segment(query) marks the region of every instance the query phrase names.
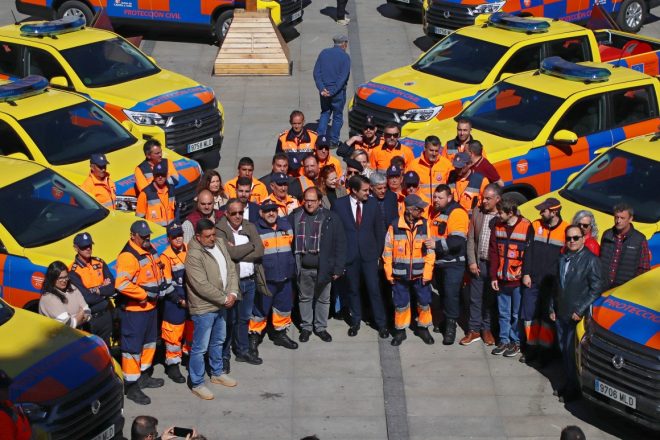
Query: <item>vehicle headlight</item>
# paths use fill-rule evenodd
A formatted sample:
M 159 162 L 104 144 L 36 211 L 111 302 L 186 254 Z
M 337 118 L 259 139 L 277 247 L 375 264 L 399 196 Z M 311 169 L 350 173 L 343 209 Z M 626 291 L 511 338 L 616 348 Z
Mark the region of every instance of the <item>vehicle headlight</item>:
M 46 408 L 34 403 L 17 403 L 14 405 L 22 410 L 22 411 L 29 420 L 29 421 L 33 423 L 42 421 L 48 417 L 48 411 Z
M 473 8 L 468 8 L 468 13 L 473 16 L 481 14 L 490 14 L 495 13 L 501 10 L 505 3 L 505 1 L 497 2 L 481 4 Z
M 141 125 L 166 125 L 167 119 L 158 113 L 150 112 L 138 112 L 127 110 L 125 108 L 124 112 L 129 119 L 136 124 Z
M 427 121 L 435 117 L 443 107 L 442 105 L 436 107 L 412 109 L 408 110 L 401 116 L 401 120 L 407 122 L 422 122 Z

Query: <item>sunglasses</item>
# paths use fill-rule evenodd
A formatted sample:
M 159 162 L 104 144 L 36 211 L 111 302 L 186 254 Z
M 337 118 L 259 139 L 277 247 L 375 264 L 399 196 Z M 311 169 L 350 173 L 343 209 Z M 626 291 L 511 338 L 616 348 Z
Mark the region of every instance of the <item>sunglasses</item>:
M 583 236 L 579 236 L 578 235 L 574 236 L 567 236 L 566 239 L 567 242 L 576 242 L 583 238 Z
M 376 126 L 366 126 L 365 125 L 364 130 L 376 130 Z
M 236 211 L 228 212 L 227 214 L 230 216 L 243 215 L 244 213 L 244 211 L 242 210 L 240 211 Z
M 347 176 L 357 175 L 360 173 L 357 171 L 347 171 Z
M 583 223 L 579 223 L 579 226 L 584 229 L 586 229 L 592 226 L 591 225 L 590 223 L 587 224 Z
M 105 165 L 99 165 L 95 164 L 96 167 L 102 170 L 106 170 L 107 166 Z
M 85 246 L 80 246 L 79 249 L 83 251 L 84 251 L 88 250 L 92 248 L 92 245 L 89 245 Z
M 400 135 L 400 133 L 384 133 L 383 136 L 385 138 L 398 138 Z

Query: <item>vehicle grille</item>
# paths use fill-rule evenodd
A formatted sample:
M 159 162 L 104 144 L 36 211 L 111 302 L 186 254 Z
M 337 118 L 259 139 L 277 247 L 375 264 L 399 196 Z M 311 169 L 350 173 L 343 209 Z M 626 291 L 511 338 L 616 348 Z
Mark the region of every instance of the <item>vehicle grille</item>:
M 364 125 L 367 115 L 372 115 L 380 131 L 386 122 L 393 122 L 400 123 L 395 116 L 395 114 L 400 118 L 406 110 L 398 110 L 387 107 L 376 105 L 355 96 L 353 106 L 349 114 L 349 125 L 352 131 L 361 132 Z
M 164 129 L 165 133 L 167 146 L 172 149 L 183 155 L 187 155 L 187 145 L 213 137 L 215 139 L 214 143 L 214 147 L 219 146 L 218 140 L 223 126 L 223 121 L 218 110 L 215 107 L 213 102 L 191 109 L 163 115 L 167 118 L 170 118 Z M 199 128 L 195 127 L 199 124 Z
M 66 401 L 58 403 L 51 407 L 50 423 L 45 426 L 46 430 L 50 433 L 53 440 L 63 439 L 70 440 L 91 438 L 107 429 L 110 425 L 120 418 L 123 405 L 123 384 L 114 373 L 112 364 L 109 364 L 101 374 L 84 386 L 70 394 L 66 396 Z M 97 400 L 101 403 L 98 413 L 94 415 L 91 410 L 92 404 Z
M 290 16 L 296 12 L 302 10 L 303 4 L 302 0 L 280 0 L 279 3 L 280 4 L 281 18 L 283 22 L 290 22 Z
M 632 342 L 619 337 L 593 322 L 591 324 L 595 329 L 588 344 L 583 344 L 582 355 L 582 366 L 595 376 L 613 387 L 630 391 L 639 396 L 644 396 L 656 401 L 660 395 L 660 360 L 657 353 L 650 353 L 650 349 L 635 346 Z M 624 364 L 620 370 L 615 369 L 612 363 L 612 358 L 617 354 L 623 356 Z
M 176 188 L 175 195 L 178 206 L 179 218 L 184 219 L 194 208 L 195 204 L 194 199 L 196 195 L 196 190 L 199 179 L 186 185 L 181 187 Z
M 434 1 L 426 12 L 427 23 L 431 25 L 447 29 L 457 29 L 466 26 L 473 25 L 476 18 L 468 13 L 468 7 L 464 5 L 453 3 L 449 3 Z

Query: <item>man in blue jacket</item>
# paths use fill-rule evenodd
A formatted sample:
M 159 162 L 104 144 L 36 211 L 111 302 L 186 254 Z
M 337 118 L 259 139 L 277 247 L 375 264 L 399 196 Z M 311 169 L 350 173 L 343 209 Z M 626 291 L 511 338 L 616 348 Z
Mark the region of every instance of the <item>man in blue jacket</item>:
M 325 136 L 328 130 L 328 125 L 332 114 L 332 127 L 329 136 L 331 145 L 335 147 L 339 144 L 340 131 L 343 125 L 343 111 L 346 101 L 346 87 L 350 73 L 351 61 L 349 56 L 346 52 L 348 45 L 348 38 L 344 35 L 335 35 L 333 38 L 334 46 L 321 51 L 316 61 L 313 74 L 316 85 L 320 95 L 321 112 L 317 131 L 319 136 Z

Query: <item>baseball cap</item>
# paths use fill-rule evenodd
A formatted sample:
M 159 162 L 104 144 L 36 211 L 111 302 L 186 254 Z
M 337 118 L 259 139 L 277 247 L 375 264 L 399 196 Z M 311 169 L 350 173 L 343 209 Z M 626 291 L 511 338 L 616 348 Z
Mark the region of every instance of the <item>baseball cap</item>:
M 178 223 L 174 222 L 167 227 L 167 236 L 172 238 L 177 237 L 183 236 L 183 232 L 182 225 Z
M 420 178 L 418 174 L 414 171 L 410 171 L 404 174 L 404 185 L 407 185 L 418 186 L 420 182 Z
M 345 158 L 344 160 L 348 167 L 352 168 L 360 172 L 361 174 L 364 170 L 364 169 L 361 163 L 354 159 L 349 158 Z
M 555 198 L 550 197 L 552 198 L 548 198 L 541 203 L 535 206 L 535 207 L 538 211 L 542 211 L 546 209 L 550 209 L 552 210 L 561 208 L 561 202 Z
M 376 127 L 376 124 L 374 116 L 370 114 L 367 114 L 365 118 L 365 122 L 364 127 Z
M 396 177 L 401 176 L 402 172 L 401 168 L 395 165 L 392 165 L 387 169 L 386 174 L 387 177 Z
M 287 175 L 282 173 L 273 173 L 271 177 L 271 181 L 278 185 L 288 184 L 289 181 Z
M 333 36 L 333 42 L 336 44 L 340 44 L 346 42 L 348 42 L 348 38 L 346 35 L 342 34 L 337 34 Z
M 406 196 L 404 200 L 405 207 L 416 207 L 421 209 L 425 209 L 428 205 L 428 203 L 424 201 L 421 197 L 415 194 L 411 194 L 407 196 Z
M 91 155 L 90 159 L 90 163 L 99 166 L 106 166 L 110 163 L 109 162 L 106 157 L 105 154 L 96 153 Z
M 73 240 L 73 243 L 76 247 L 81 248 L 87 247 L 92 245 L 93 241 L 91 236 L 88 232 L 84 232 L 76 235 Z
M 323 135 L 318 137 L 315 144 L 317 148 L 325 148 L 329 149 L 330 145 L 330 141 L 327 137 Z
M 152 232 L 148 225 L 146 221 L 142 220 L 137 220 L 139 221 L 136 221 L 131 225 L 130 232 L 133 233 L 137 234 L 143 237 L 151 234 Z
M 452 164 L 455 168 L 463 168 L 469 164 L 471 160 L 470 161 L 470 157 L 469 153 L 465 152 L 460 152 L 455 155 Z
M 167 176 L 168 173 L 166 161 L 162 161 L 157 164 L 154 167 L 152 172 L 154 176 L 158 175 L 163 176 Z
M 278 205 L 271 200 L 270 199 L 266 199 L 261 203 L 260 208 L 261 211 L 274 211 L 279 209 Z

